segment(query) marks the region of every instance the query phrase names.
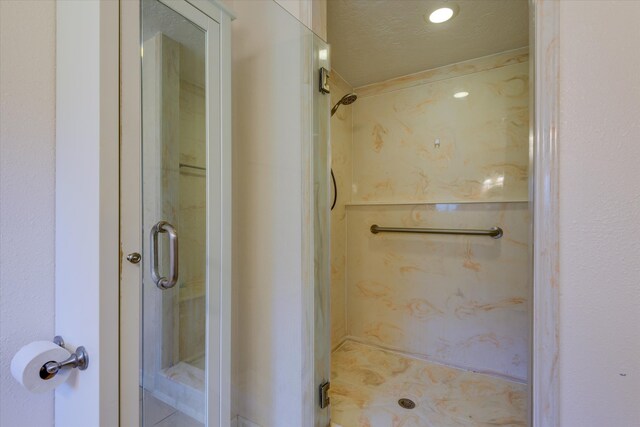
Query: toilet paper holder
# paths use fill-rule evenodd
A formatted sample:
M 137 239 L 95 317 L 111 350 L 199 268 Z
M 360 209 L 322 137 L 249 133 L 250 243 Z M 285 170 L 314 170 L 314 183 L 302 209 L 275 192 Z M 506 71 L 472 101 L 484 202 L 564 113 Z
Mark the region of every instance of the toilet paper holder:
M 77 368 L 80 370 L 86 370 L 89 364 L 89 356 L 84 346 L 79 346 L 74 353 L 73 353 L 65 360 L 61 362 L 54 361 L 50 361 L 44 364 L 40 369 L 40 379 L 47 380 L 53 378 L 62 368 L 66 367 Z M 64 349 L 64 339 L 60 336 L 55 336 L 53 342 Z

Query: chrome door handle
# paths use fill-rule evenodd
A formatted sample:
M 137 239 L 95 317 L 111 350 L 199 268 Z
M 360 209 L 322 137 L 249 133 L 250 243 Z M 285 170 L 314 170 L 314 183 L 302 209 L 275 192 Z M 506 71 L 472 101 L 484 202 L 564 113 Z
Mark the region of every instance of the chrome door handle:
M 160 221 L 152 227 L 150 235 L 151 239 L 151 260 L 150 267 L 152 279 L 156 286 L 162 290 L 169 289 L 175 286 L 178 280 L 178 235 L 176 229 L 169 223 L 165 221 Z M 158 233 L 168 233 L 169 239 L 169 278 L 160 276 L 158 264 Z

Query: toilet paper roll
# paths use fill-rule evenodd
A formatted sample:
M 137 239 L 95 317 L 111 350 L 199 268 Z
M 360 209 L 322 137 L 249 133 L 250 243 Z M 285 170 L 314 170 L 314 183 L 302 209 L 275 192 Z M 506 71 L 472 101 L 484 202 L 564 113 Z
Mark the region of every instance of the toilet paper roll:
M 61 362 L 68 358 L 72 353 L 50 341 L 35 341 L 21 348 L 14 356 L 11 363 L 11 371 L 14 378 L 30 392 L 38 393 L 42 393 L 53 389 L 64 382 L 70 374 L 71 369 L 67 368 L 60 370 L 56 375 L 46 381 L 40 377 L 40 371 L 44 364 L 51 361 Z

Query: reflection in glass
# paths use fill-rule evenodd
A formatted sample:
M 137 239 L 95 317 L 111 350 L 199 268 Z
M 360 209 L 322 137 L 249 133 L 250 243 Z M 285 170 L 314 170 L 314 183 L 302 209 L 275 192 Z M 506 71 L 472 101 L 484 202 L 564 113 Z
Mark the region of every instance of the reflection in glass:
M 203 425 L 205 416 L 205 342 L 206 248 L 206 132 L 205 59 L 206 34 L 203 30 L 170 8 L 155 0 L 143 0 L 142 5 L 143 58 L 142 62 L 143 136 L 143 256 L 142 405 L 142 426 L 166 425 L 179 426 Z M 179 237 L 179 277 L 175 287 L 161 291 L 152 281 L 149 272 L 149 246 L 148 231 L 159 221 L 166 221 L 174 226 Z M 158 236 L 158 261 L 161 275 L 167 275 L 169 258 L 166 232 Z

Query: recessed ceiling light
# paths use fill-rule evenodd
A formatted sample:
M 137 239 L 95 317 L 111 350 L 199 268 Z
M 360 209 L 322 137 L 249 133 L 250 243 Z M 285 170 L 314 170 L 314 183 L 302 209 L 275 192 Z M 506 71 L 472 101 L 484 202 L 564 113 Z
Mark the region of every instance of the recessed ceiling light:
M 470 93 L 465 91 L 461 91 L 456 93 L 453 95 L 455 98 L 464 98 L 468 96 L 469 94 Z
M 441 7 L 432 12 L 429 16 L 429 20 L 433 23 L 442 23 L 447 21 L 451 19 L 454 15 L 454 9 L 447 7 Z

